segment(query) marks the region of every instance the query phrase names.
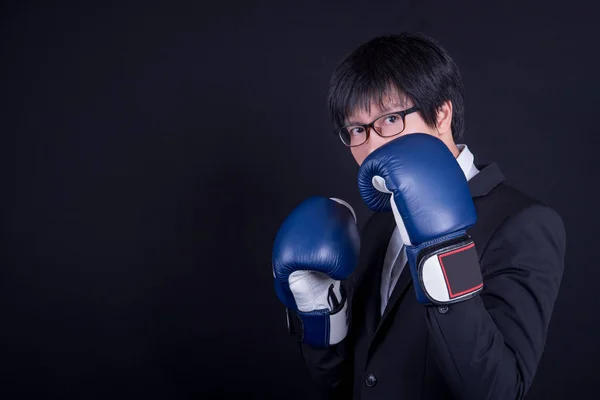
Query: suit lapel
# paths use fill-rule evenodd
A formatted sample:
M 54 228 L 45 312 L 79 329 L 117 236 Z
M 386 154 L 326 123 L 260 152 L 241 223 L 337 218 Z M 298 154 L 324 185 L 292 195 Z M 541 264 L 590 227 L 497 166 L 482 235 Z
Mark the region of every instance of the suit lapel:
M 385 323 L 394 312 L 398 305 L 406 294 L 412 282 L 410 271 L 408 265 L 405 266 L 398 279 L 388 303 L 380 320 L 374 332 L 371 337 L 371 341 L 369 345 L 368 354 L 369 358 L 375 349 L 376 349 L 378 341 L 378 337 L 385 332 Z
M 403 269 L 393 290 L 387 305 L 382 316 L 378 325 L 378 329 L 384 323 L 386 319 L 394 308 L 395 304 L 401 300 L 405 294 L 408 288 L 412 281 L 410 271 L 408 264 L 406 264 Z
M 374 220 L 365 230 L 365 240 L 363 248 L 361 251 L 365 258 L 361 262 L 362 277 L 359 277 L 360 287 L 357 296 L 364 300 L 357 302 L 363 304 L 366 327 L 371 338 L 375 334 L 380 317 L 380 288 L 381 284 L 382 268 L 388 244 L 396 224 L 392 212 L 387 213 L 378 213 L 373 216 Z
M 480 197 L 485 196 L 491 192 L 495 188 L 505 179 L 499 167 L 496 163 L 494 163 L 484 166 L 477 165 L 477 167 L 481 171 L 475 176 L 469 180 L 468 185 L 473 199 Z
M 479 166 L 480 172 L 469 181 L 469 187 L 477 212 L 478 208 L 479 199 L 487 195 L 506 179 L 505 178 L 496 162 L 483 167 Z M 477 253 L 480 259 L 487 244 L 490 237 L 483 234 L 488 231 L 487 227 L 479 223 L 475 223 L 467 232 L 474 240 Z M 494 221 L 499 216 L 503 216 L 503 213 L 496 213 L 491 216 L 494 220 L 487 222 L 493 224 L 493 226 L 499 226 L 502 221 Z
M 379 321 L 380 315 L 379 311 L 380 307 L 380 293 L 379 288 L 381 284 L 382 269 L 379 267 L 375 267 L 383 264 L 383 257 L 379 257 L 376 262 L 372 264 L 374 266 L 373 271 L 370 277 L 369 288 L 369 292 L 371 295 L 367 297 L 367 301 L 365 305 L 366 319 L 367 327 L 370 337 L 374 335 Z

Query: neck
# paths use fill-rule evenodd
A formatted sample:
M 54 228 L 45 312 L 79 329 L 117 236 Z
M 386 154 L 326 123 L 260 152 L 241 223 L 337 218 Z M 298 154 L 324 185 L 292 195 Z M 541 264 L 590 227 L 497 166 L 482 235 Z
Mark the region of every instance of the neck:
M 460 155 L 460 151 L 457 146 L 453 139 L 451 131 L 442 133 L 441 134 L 438 130 L 438 138 L 442 140 L 453 154 L 456 159 Z
M 460 151 L 456 145 L 457 144 L 452 144 L 452 146 L 448 146 L 456 159 L 459 155 L 460 153 Z
M 458 147 L 454 142 L 453 140 L 444 140 L 445 143 L 456 159 L 459 156 L 460 152 L 459 148 Z

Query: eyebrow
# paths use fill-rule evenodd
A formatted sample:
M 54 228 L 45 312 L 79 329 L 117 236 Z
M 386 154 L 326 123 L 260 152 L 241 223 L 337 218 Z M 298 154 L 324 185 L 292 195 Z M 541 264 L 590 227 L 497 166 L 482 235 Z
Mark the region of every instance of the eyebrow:
M 388 113 L 393 109 L 397 108 L 401 108 L 403 106 L 399 103 L 391 103 L 391 104 L 381 107 L 380 108 L 381 113 L 376 117 L 375 116 L 374 120 Z M 351 117 L 347 119 L 345 125 L 362 125 L 362 123 L 354 119 L 354 117 Z

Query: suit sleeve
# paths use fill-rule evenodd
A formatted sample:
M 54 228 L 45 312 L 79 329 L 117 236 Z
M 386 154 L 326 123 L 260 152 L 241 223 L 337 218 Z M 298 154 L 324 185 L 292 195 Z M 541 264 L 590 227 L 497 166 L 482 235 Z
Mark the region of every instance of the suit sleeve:
M 314 393 L 312 398 L 327 399 L 333 399 L 338 397 L 340 392 L 344 390 L 343 385 L 343 376 L 345 353 L 345 340 L 338 344 L 325 349 L 314 348 L 304 344 L 300 345 L 305 364 L 308 369 L 314 384 Z
M 542 205 L 533 205 L 508 218 L 493 235 L 481 258 L 481 265 L 484 276 L 484 287 L 480 295 L 466 301 L 443 307 L 428 307 L 426 313 L 434 357 L 453 393 L 460 399 L 522 399 L 530 388 L 545 344 L 547 330 L 563 274 L 566 236 L 563 223 L 558 214 L 550 208 Z

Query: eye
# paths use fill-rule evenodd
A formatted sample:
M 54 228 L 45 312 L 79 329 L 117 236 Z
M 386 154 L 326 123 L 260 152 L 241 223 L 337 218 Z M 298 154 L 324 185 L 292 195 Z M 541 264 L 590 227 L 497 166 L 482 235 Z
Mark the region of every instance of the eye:
M 364 128 L 360 126 L 356 126 L 354 127 L 350 127 L 348 130 L 351 135 L 355 136 L 364 134 Z
M 394 114 L 393 114 L 385 117 L 384 122 L 384 124 L 389 125 L 391 125 L 399 123 L 401 120 L 401 119 L 400 115 Z

